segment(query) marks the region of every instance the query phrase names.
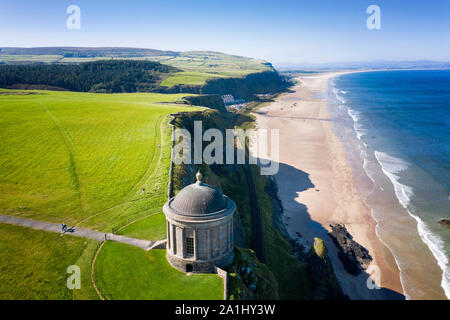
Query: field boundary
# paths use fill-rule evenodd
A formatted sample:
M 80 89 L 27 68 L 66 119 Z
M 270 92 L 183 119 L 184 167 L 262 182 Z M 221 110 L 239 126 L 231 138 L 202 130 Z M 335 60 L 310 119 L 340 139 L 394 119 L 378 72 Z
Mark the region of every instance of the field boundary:
M 127 198 L 131 198 L 133 193 L 137 193 L 140 187 L 154 172 L 158 166 L 161 161 L 163 144 L 164 144 L 164 136 L 162 130 L 162 126 L 164 115 L 159 116 L 154 128 L 156 136 L 159 130 L 159 147 L 157 147 L 157 139 L 155 139 L 155 152 L 151 160 L 148 168 L 134 186 L 130 190 L 126 197 Z
M 97 257 L 100 251 L 106 242 L 106 241 L 107 240 L 103 241 L 97 250 L 97 251 L 92 261 L 91 268 L 91 280 L 95 290 L 101 300 L 105 300 L 98 288 L 95 281 L 94 268 Z

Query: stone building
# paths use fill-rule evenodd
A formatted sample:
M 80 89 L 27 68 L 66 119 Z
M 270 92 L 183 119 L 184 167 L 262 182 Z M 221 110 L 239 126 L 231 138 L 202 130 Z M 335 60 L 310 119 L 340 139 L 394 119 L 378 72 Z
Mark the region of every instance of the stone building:
M 198 171 L 196 183 L 187 186 L 165 204 L 163 210 L 166 216 L 167 234 L 167 259 L 173 267 L 184 272 L 215 272 L 215 266 L 224 267 L 233 261 L 233 215 L 236 207 L 234 202 L 215 188 L 202 182 L 202 175 Z

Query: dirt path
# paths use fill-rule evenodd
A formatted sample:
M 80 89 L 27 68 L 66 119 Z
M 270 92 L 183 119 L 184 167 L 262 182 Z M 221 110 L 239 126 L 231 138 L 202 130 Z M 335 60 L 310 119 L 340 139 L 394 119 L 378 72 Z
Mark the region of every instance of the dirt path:
M 145 250 L 149 250 L 161 244 L 164 240 L 156 241 L 151 241 L 133 238 L 125 236 L 117 235 L 110 233 L 103 233 L 98 231 L 82 228 L 68 227 L 70 231 L 62 233 L 60 225 L 45 222 L 2 215 L 0 215 L 0 223 L 3 223 L 27 227 L 34 229 L 48 231 L 57 233 L 61 233 L 62 236 L 66 234 L 79 237 L 94 239 L 101 242 L 107 240 L 115 241 L 135 246 Z

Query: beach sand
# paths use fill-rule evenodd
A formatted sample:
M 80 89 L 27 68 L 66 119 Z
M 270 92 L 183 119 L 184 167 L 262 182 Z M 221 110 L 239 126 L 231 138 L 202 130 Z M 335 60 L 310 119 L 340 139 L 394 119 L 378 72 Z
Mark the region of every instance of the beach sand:
M 299 84 L 292 88 L 290 92 L 277 97 L 274 102 L 260 108 L 254 112 L 257 128 L 279 129 L 279 156 L 280 168 L 275 176 L 279 189 L 279 195 L 284 208 L 283 220 L 291 237 L 299 240 L 309 249 L 315 236 L 325 240 L 336 275 L 345 293 L 352 299 L 390 299 L 399 298 L 403 293 L 398 268 L 390 251 L 376 236 L 376 223 L 357 190 L 351 167 L 347 159 L 343 145 L 334 132 L 327 106 L 326 92 L 327 82 L 330 78 L 342 74 L 337 72 L 301 76 Z M 369 250 L 373 260 L 368 270 L 357 276 L 349 275 L 338 258 L 336 248 L 327 234 L 330 229 L 329 225 L 334 223 L 344 223 L 348 230 L 355 240 Z M 368 289 L 367 283 L 369 272 L 382 289 Z

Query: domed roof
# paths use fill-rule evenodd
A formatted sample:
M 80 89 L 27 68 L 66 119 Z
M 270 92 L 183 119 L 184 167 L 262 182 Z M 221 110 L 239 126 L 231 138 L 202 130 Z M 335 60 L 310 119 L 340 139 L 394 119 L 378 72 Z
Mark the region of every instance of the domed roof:
M 202 178 L 201 173 L 197 173 L 197 182 L 187 186 L 178 193 L 170 204 L 170 207 L 182 215 L 201 215 L 219 212 L 227 207 L 227 200 L 221 192 L 215 188 L 202 182 Z

